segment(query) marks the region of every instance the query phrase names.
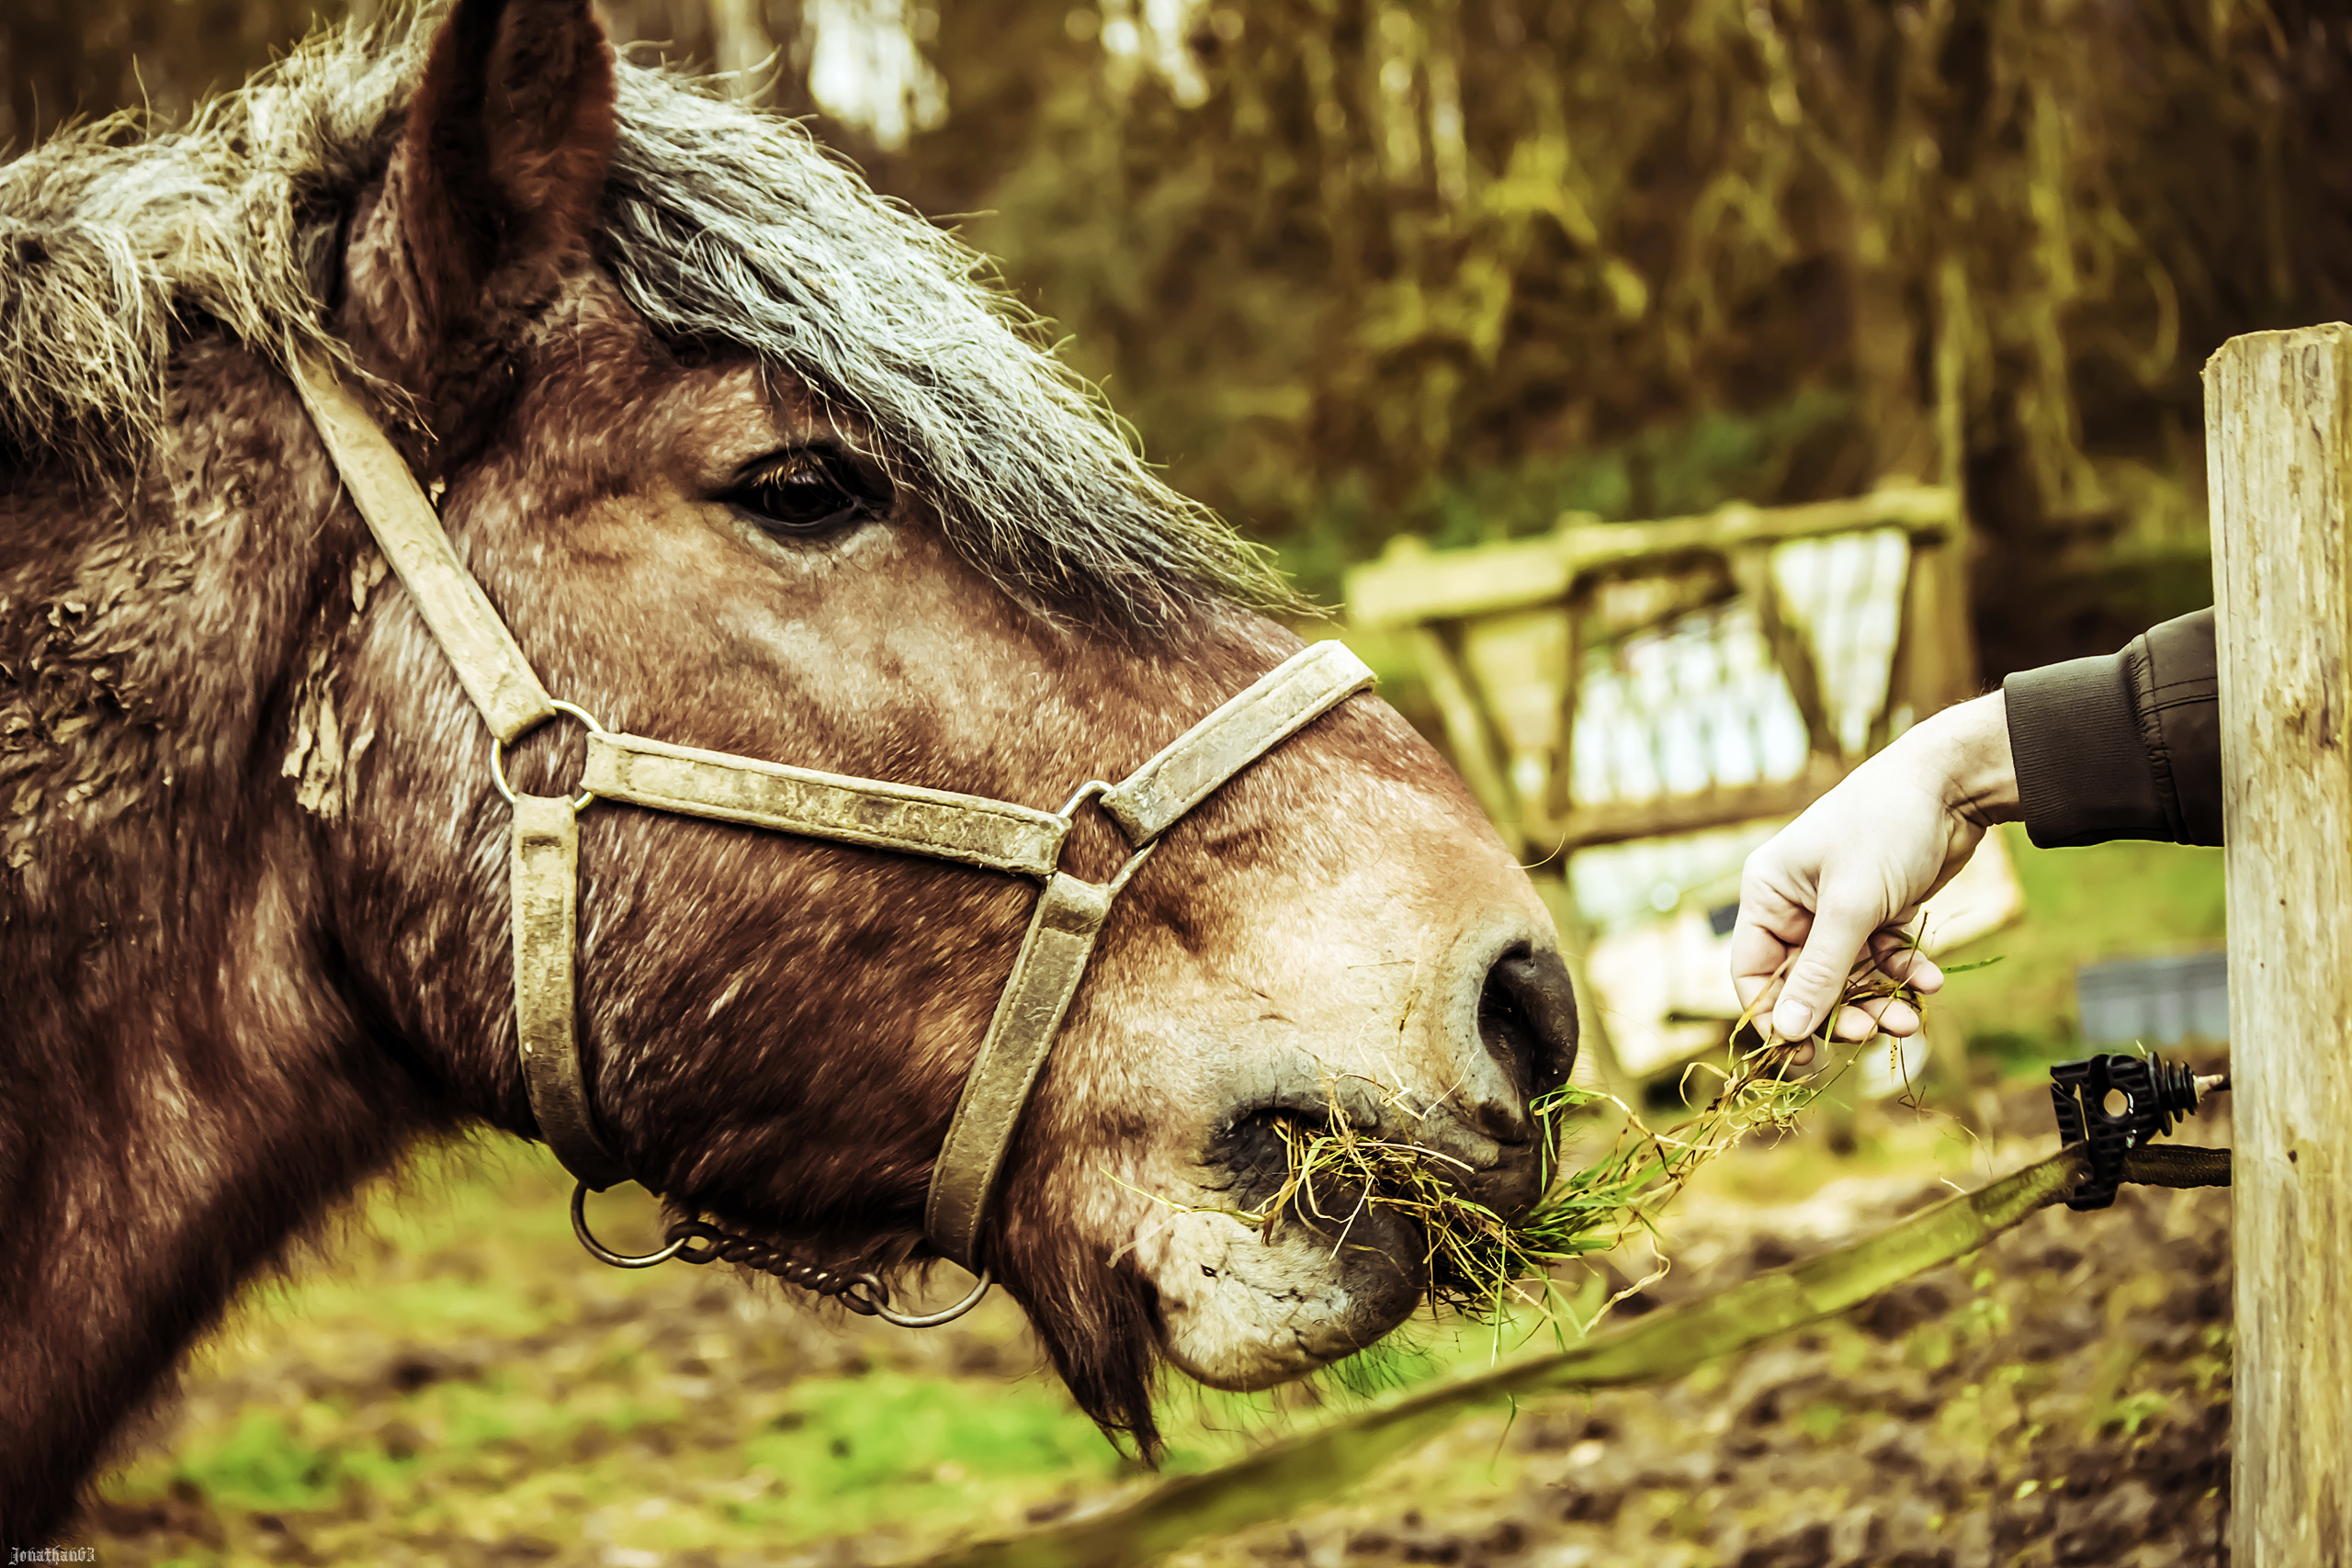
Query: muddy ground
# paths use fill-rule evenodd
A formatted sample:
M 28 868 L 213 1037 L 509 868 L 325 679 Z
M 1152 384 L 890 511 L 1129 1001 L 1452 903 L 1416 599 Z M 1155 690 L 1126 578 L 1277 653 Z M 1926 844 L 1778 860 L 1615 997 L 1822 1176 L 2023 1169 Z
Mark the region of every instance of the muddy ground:
M 302 1287 L 255 1304 L 204 1357 L 72 1538 L 107 1564 L 300 1562 L 595 1565 L 885 1564 L 956 1537 L 1019 1529 L 1148 1483 L 1075 1417 L 1001 1300 L 956 1327 L 920 1335 L 820 1317 L 715 1274 L 676 1267 L 622 1276 L 576 1258 L 560 1215 L 560 1182 L 533 1164 L 442 1176 L 441 1217 L 350 1239 Z M 2227 1193 L 2131 1190 L 2107 1213 L 2042 1213 L 1968 1262 L 1914 1280 L 1860 1311 L 1658 1388 L 1560 1397 L 1477 1417 L 1337 1498 L 1180 1556 L 1182 1564 L 1713 1565 L 1717 1568 L 2215 1563 L 2225 1560 L 2230 1337 Z M 2046 1094 L 2030 1083 L 1979 1096 L 1974 1135 L 1949 1123 L 1865 1123 L 1858 1151 L 1837 1155 L 1817 1136 L 1728 1157 L 1676 1215 L 1676 1272 L 1620 1311 L 1643 1311 L 1821 1249 L 2049 1150 Z M 1195 1469 L 1338 1410 L 1338 1395 L 1310 1392 L 1250 1402 L 1179 1394 L 1174 1464 Z M 2211 1121 L 2185 1130 L 2188 1141 L 2226 1141 Z
M 1337 1564 L 1719 1565 L 1723 1568 L 1990 1568 L 1996 1564 L 2133 1564 L 2147 1568 L 2223 1562 L 2228 1477 L 2229 1295 L 2226 1192 L 2136 1193 L 2103 1214 L 2043 1213 L 1967 1263 L 1918 1278 L 1852 1315 L 1660 1388 L 1565 1398 L 1465 1426 L 1385 1475 L 1355 1501 L 1184 1556 L 1187 1564 L 1290 1562 Z M 1814 1250 L 1766 1220 L 1734 1261 L 1684 1278 L 1686 1291 Z

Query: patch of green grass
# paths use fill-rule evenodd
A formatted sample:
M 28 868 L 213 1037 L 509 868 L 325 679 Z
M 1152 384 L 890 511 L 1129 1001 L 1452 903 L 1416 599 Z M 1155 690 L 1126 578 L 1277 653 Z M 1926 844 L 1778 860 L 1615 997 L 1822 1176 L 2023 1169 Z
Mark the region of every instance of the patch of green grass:
M 2105 1416 L 2105 1423 L 2120 1427 L 2126 1436 L 2136 1437 L 2143 1426 L 2170 1409 L 2174 1402 L 2169 1394 L 2153 1391 L 2143 1391 L 2129 1395 L 2113 1405 Z
M 356 1491 L 394 1510 L 413 1506 L 453 1483 L 477 1478 L 515 1458 L 558 1469 L 590 1427 L 616 1441 L 643 1426 L 678 1419 L 675 1402 L 647 1402 L 593 1384 L 560 1401 L 495 1372 L 477 1382 L 451 1382 L 390 1402 L 360 1420 L 345 1402 L 311 1401 L 290 1411 L 283 1407 L 247 1409 L 221 1427 L 193 1432 L 169 1461 L 135 1464 L 109 1490 L 133 1497 L 188 1487 L 220 1506 L 274 1512 L 324 1507 Z
M 265 1509 L 306 1508 L 332 1500 L 338 1470 L 334 1454 L 303 1442 L 276 1413 L 254 1412 L 243 1416 L 222 1439 L 193 1446 L 176 1467 L 178 1478 L 231 1505 Z
M 1114 1478 L 1126 1462 L 1059 1393 L 1034 1381 L 995 1389 L 984 1400 L 950 1381 L 877 1371 L 858 1378 L 820 1380 L 796 1387 L 785 1410 L 739 1450 L 745 1470 L 770 1473 L 786 1483 L 765 1497 L 732 1506 L 734 1518 L 782 1540 L 864 1531 L 881 1519 L 950 1515 L 967 1506 L 975 1491 L 1012 1483 L 1033 1490 L 1042 1480 L 1097 1483 Z
M 1806 1406 L 1797 1418 L 1797 1427 L 1805 1436 L 1817 1442 L 1826 1443 L 1834 1440 L 1846 1423 L 1846 1412 L 1839 1404 L 1819 1400 Z

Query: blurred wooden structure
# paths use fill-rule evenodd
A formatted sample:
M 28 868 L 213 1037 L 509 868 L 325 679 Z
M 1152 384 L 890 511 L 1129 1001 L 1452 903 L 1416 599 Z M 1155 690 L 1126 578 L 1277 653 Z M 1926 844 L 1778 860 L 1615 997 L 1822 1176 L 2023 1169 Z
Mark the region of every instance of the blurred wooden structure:
M 1457 766 L 1505 836 L 1532 861 L 1566 851 L 1794 814 L 1910 721 L 1975 692 L 1976 672 L 1962 574 L 1967 526 L 1956 490 L 1901 483 L 1853 499 L 1766 510 L 1736 503 L 1704 515 L 1613 525 L 1577 513 L 1543 536 L 1440 552 L 1408 536 L 1347 577 L 1346 599 L 1354 623 L 1408 639 L 1440 710 Z M 1833 682 L 1825 677 L 1822 610 L 1791 549 L 1838 539 L 1867 539 L 1899 574 L 1875 591 L 1892 616 L 1875 670 Z M 1634 778 L 1595 787 L 1600 760 L 1579 755 L 1610 665 L 1646 653 L 1647 686 L 1612 716 L 1620 730 L 1649 724 L 1654 757 Z M 1675 766 L 1656 729 L 1692 698 L 1684 672 L 1706 683 L 1713 660 L 1714 705 L 1792 705 L 1802 744 L 1774 748 L 1770 738 L 1683 737 Z M 1883 691 L 1860 716 L 1832 699 L 1879 681 Z M 1760 670 L 1738 670 L 1742 653 Z
M 2223 768 L 2233 1091 L 2235 1318 L 2230 1562 L 2243 1568 L 2352 1562 L 2352 772 L 2346 671 L 2352 669 L 2352 327 L 2338 324 L 2233 338 L 2208 363 L 2205 384 Z

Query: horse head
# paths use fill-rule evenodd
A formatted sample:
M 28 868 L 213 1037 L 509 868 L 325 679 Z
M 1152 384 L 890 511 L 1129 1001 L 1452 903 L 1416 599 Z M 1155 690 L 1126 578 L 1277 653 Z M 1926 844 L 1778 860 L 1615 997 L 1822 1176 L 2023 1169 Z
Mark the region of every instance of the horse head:
M 137 1344 L 86 1373 L 137 1395 L 248 1271 L 417 1134 L 479 1123 L 538 1135 L 515 1044 L 503 801 L 481 720 L 414 603 L 386 572 L 286 378 L 286 343 L 330 358 L 378 412 L 469 571 L 548 689 L 610 728 L 691 748 L 1052 809 L 1089 780 L 1118 780 L 1300 648 L 1254 555 L 1140 464 L 1110 422 L 970 275 L 969 256 L 813 150 L 798 129 L 616 62 L 584 0 L 458 0 L 429 40 L 387 45 L 366 90 L 297 62 L 244 111 L 249 157 L 264 107 L 331 146 L 285 183 L 288 269 L 325 309 L 295 312 L 220 288 L 171 344 L 130 554 L 187 562 L 174 593 L 146 599 L 158 725 L 133 758 L 152 793 L 77 840 L 157 912 L 134 973 L 190 1000 L 132 1030 L 123 988 L 72 990 L 70 942 L 26 949 L 26 932 L 100 908 L 20 859 L 8 926 L 30 998 L 8 1086 L 35 1109 L 107 1079 L 87 1142 L 51 1139 L 69 1184 L 0 1160 L 17 1214 L 135 1211 L 148 1261 L 91 1269 L 171 1326 L 44 1324 L 15 1361 L 28 1401 L 79 1398 L 64 1364 L 118 1329 Z M 1169 829 L 1118 897 L 1014 1136 L 978 1245 L 1091 1415 L 1149 1445 L 1155 1362 L 1227 1389 L 1270 1385 L 1367 1346 L 1408 1314 L 1424 1288 L 1422 1238 L 1378 1207 L 1346 1222 L 1248 1223 L 1286 1175 L 1281 1123 L 1341 1116 L 1435 1156 L 1466 1191 L 1507 1215 L 1535 1200 L 1545 1154 L 1530 1102 L 1566 1078 L 1575 1016 L 1546 909 L 1450 769 L 1394 710 L 1367 692 L 1306 723 Z M 920 1269 L 927 1182 L 1038 895 L 1023 876 L 605 802 L 578 818 L 577 1013 L 587 1098 L 612 1157 L 670 1203 L 835 1271 Z M 97 569 L 89 541 L 25 545 L 31 501 L 95 493 L 31 455 L 11 475 L 16 603 L 51 603 Z M 517 789 L 552 796 L 579 786 L 584 731 L 568 720 L 537 727 L 503 758 Z M 1061 865 L 1101 882 L 1130 857 L 1112 821 L 1080 807 Z M 0 1242 L 0 1289 L 21 1294 L 57 1276 Z M 53 1472 L 0 1445 L 0 1492 Z

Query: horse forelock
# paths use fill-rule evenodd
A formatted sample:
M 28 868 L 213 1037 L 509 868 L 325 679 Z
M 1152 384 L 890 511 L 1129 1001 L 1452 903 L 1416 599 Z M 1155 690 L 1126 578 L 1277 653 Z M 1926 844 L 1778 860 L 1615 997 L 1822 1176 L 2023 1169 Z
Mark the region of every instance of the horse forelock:
M 1023 601 L 1152 626 L 1215 594 L 1272 605 L 1290 603 L 1264 559 L 1206 509 L 1177 494 L 1144 462 L 1102 400 L 1039 344 L 1039 323 L 990 282 L 982 257 L 867 186 L 793 121 L 757 112 L 670 73 L 621 65 L 618 139 L 594 244 L 597 261 L 648 325 L 672 344 L 746 351 L 792 375 L 872 433 L 896 479 L 921 493 L 959 551 Z M 134 466 L 168 421 L 167 365 L 177 344 L 209 324 L 278 364 L 290 345 L 349 363 L 323 325 L 352 203 L 385 168 L 440 11 L 432 6 L 384 24 L 324 32 L 240 89 L 206 104 L 182 130 L 153 133 L 128 115 L 68 130 L 0 168 L 0 449 L 96 474 Z

